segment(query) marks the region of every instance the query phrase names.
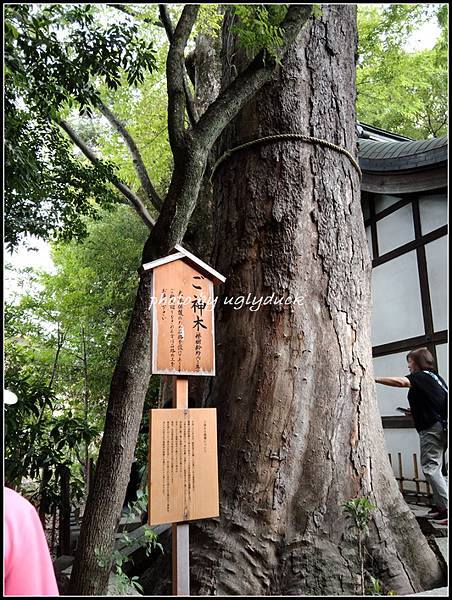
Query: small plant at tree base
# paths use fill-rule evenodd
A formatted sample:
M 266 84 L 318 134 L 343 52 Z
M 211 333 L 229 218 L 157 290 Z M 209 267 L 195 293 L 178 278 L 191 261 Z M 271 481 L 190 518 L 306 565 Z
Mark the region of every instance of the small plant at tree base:
M 365 595 L 364 569 L 363 546 L 363 540 L 368 531 L 368 526 L 371 511 L 376 508 L 366 497 L 362 497 L 349 500 L 343 504 L 343 508 L 347 516 L 353 520 L 353 526 L 356 530 L 358 546 L 358 554 L 361 572 L 361 594 Z
M 371 584 L 371 586 L 367 588 L 366 592 L 370 595 L 382 595 L 382 584 L 380 580 L 375 578 L 372 576 L 370 576 Z
M 130 579 L 121 567 L 132 559 L 129 557 L 123 556 L 117 549 L 110 555 L 100 552 L 99 548 L 95 547 L 95 554 L 98 564 L 101 568 L 105 568 L 112 562 L 112 571 L 115 576 L 115 584 L 116 590 L 119 595 L 126 595 L 128 587 L 133 587 L 142 593 L 144 591 L 142 587 L 138 582 L 139 577 L 135 576 Z M 134 543 L 134 540 L 130 539 L 126 534 L 122 538 L 126 541 L 126 545 L 130 545 Z
M 164 552 L 163 547 L 160 543 L 157 542 L 158 537 L 150 526 L 146 525 L 144 527 L 144 534 L 139 538 L 136 541 L 142 540 L 143 544 L 146 548 L 146 555 L 150 556 L 152 552 L 155 548 L 159 548 L 162 553 Z M 130 515 L 134 515 L 141 518 L 142 514 L 148 510 L 148 496 L 147 491 L 139 490 L 137 492 L 137 500 L 128 504 L 129 512 Z
M 371 585 L 366 590 L 368 595 L 377 596 L 382 596 L 384 595 L 393 596 L 397 594 L 393 590 L 389 590 L 387 594 L 384 593 L 383 584 L 379 579 L 370 576 Z
M 320 19 L 323 15 L 323 10 L 321 4 L 315 3 L 312 6 L 312 16 L 316 19 Z
M 114 550 L 111 555 L 102 554 L 96 546 L 95 554 L 98 564 L 101 568 L 105 568 L 108 564 L 112 564 L 112 570 L 115 575 L 115 584 L 118 594 L 125 595 L 128 587 L 132 587 L 143 593 L 143 588 L 138 582 L 139 578 L 136 576 L 130 577 L 123 571 L 122 566 L 128 562 L 133 560 L 129 557 L 124 555 L 118 550 Z M 120 539 L 126 546 L 131 546 L 138 543 L 145 548 L 146 556 L 150 556 L 155 548 L 159 548 L 162 553 L 164 552 L 163 546 L 157 541 L 158 537 L 149 525 L 144 525 L 144 534 L 135 539 L 131 538 L 127 532 L 123 532 Z M 141 517 L 143 511 L 147 509 L 148 504 L 146 491 L 137 490 L 137 501 L 128 504 L 129 514 Z
M 115 584 L 116 590 L 119 595 L 126 595 L 127 591 L 129 587 L 133 587 L 142 593 L 144 592 L 143 587 L 138 582 L 139 579 L 137 575 L 130 578 L 122 571 L 121 567 L 117 567 L 115 573 Z

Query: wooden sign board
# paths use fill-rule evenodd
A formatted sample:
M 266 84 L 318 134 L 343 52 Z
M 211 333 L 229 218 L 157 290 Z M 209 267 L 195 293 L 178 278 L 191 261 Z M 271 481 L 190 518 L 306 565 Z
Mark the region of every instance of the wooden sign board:
M 153 525 L 201 519 L 219 516 L 216 416 L 216 409 L 155 409 L 151 410 L 150 421 L 149 524 Z
M 215 375 L 213 283 L 206 275 L 193 268 L 191 265 L 180 259 L 153 268 L 153 282 L 152 353 L 152 373 L 170 375 Z

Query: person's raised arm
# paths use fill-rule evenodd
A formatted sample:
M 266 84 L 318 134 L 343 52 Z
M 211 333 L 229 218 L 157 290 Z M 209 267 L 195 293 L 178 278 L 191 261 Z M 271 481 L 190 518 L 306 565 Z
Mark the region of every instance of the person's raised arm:
M 411 383 L 407 377 L 401 376 L 403 377 L 376 377 L 375 382 L 385 385 L 395 387 L 411 387 Z

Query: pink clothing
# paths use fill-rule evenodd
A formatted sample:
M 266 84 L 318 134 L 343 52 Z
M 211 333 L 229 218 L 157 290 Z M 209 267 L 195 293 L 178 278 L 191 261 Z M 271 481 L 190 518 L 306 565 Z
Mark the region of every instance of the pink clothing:
M 4 487 L 4 592 L 6 596 L 58 596 L 59 594 L 51 558 L 43 529 L 37 512 L 30 502 L 11 489 Z

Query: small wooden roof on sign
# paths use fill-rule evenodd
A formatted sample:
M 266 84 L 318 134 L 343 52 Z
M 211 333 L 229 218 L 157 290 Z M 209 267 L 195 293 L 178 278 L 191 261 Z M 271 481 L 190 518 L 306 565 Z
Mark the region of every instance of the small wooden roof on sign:
M 226 278 L 206 263 L 179 245 L 176 245 L 172 253 L 164 257 L 148 263 L 143 264 L 140 269 L 140 273 L 153 269 L 161 265 L 181 259 L 188 263 L 200 272 L 204 274 L 216 284 L 223 283 L 225 282 Z

